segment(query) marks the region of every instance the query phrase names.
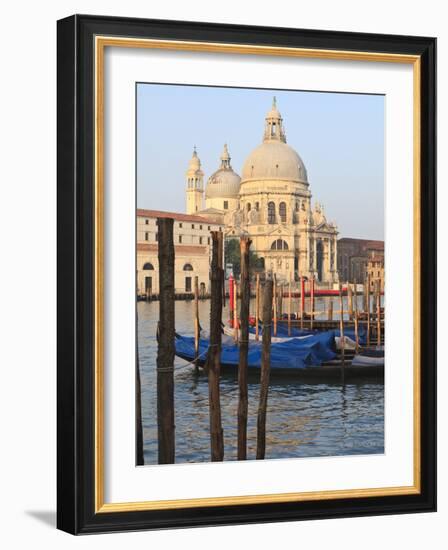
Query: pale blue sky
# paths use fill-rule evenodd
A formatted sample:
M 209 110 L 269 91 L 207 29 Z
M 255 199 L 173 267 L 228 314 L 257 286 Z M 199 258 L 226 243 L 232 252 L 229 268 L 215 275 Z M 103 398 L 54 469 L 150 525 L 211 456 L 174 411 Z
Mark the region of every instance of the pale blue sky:
M 185 212 L 185 173 L 195 144 L 205 173 L 204 182 L 219 166 L 219 159 L 224 143 L 228 144 L 233 169 L 240 174 L 245 158 L 262 140 L 265 114 L 269 111 L 274 94 L 283 119 L 288 144 L 298 152 L 306 166 L 313 199 L 323 203 L 328 220 L 337 222 L 341 237 L 384 239 L 384 96 L 330 93 L 144 84 L 137 84 L 137 205 L 141 208 Z

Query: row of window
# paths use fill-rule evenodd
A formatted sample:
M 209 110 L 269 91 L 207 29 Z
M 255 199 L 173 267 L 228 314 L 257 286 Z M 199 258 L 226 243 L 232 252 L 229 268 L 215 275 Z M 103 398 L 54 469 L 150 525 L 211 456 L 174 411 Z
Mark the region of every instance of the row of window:
M 204 237 L 200 236 L 199 239 L 199 243 L 200 245 L 205 244 L 204 241 Z M 178 237 L 178 242 L 181 243 L 183 242 L 183 237 L 184 236 L 180 235 Z M 210 237 L 207 237 L 207 243 L 209 246 L 211 241 Z
M 152 276 L 146 276 L 145 279 L 145 291 L 147 295 L 151 295 L 152 293 L 152 287 L 153 285 Z M 190 276 L 186 276 L 185 279 L 185 292 L 192 292 L 192 277 Z M 199 291 L 200 295 L 205 295 L 206 291 L 206 287 L 204 282 L 200 283 Z
M 150 234 L 149 232 L 145 232 L 145 241 L 149 241 L 150 239 Z M 200 236 L 199 239 L 199 243 L 200 245 L 205 244 L 204 239 L 204 237 Z M 181 243 L 183 242 L 183 237 L 184 236 L 180 235 L 178 237 L 178 242 Z M 158 239 L 158 233 L 155 233 L 155 240 L 157 243 Z M 207 237 L 207 244 L 210 245 L 211 239 L 210 241 L 210 237 Z
M 274 202 L 268 202 L 268 224 L 276 224 L 276 206 Z M 279 215 L 281 223 L 286 223 L 287 219 L 287 207 L 285 202 L 281 202 L 279 205 Z M 227 200 L 223 201 L 223 209 L 226 210 L 230 207 Z M 296 212 L 300 210 L 301 201 L 296 201 L 295 208 Z M 252 206 L 251 203 L 246 203 L 246 208 L 247 212 L 251 211 Z M 256 202 L 254 205 L 255 210 L 259 212 L 259 202 Z M 305 205 L 303 202 L 302 207 L 304 211 Z
M 276 206 L 274 202 L 269 202 L 268 205 L 267 216 L 268 214 L 268 224 L 276 224 Z M 285 202 L 281 202 L 279 205 L 279 215 L 281 223 L 286 223 L 287 219 L 287 207 Z M 252 207 L 251 203 L 246 203 L 246 208 L 247 212 L 251 211 Z M 255 210 L 259 212 L 259 202 L 256 202 L 254 205 Z M 228 201 L 224 201 L 224 209 L 228 209 Z
M 143 270 L 154 270 L 154 267 L 152 263 L 148 262 L 143 265 Z M 190 263 L 186 263 L 183 267 L 183 270 L 186 271 L 193 271 L 193 267 Z
M 183 228 L 183 222 L 179 222 L 178 224 L 179 228 Z M 199 224 L 199 230 L 203 230 L 203 225 L 201 224 Z M 145 219 L 145 224 L 148 225 L 149 225 L 149 219 Z M 208 232 L 209 231 L 211 231 L 211 227 L 209 224 L 207 227 Z M 191 224 L 191 229 L 195 229 L 195 224 Z

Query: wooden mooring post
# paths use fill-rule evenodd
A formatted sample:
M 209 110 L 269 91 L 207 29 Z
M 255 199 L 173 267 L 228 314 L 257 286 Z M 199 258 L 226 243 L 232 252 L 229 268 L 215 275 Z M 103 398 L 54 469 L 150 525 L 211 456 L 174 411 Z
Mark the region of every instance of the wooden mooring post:
M 233 283 L 234 287 L 233 296 L 234 294 L 233 315 L 233 319 L 234 339 L 235 343 L 239 342 L 238 341 L 238 319 L 237 304 L 238 288 L 238 284 L 235 277 Z
M 353 318 L 353 301 L 352 284 L 347 281 L 346 285 L 347 289 L 348 310 L 349 319 L 352 320 Z
M 283 283 L 281 283 L 278 287 L 278 316 L 281 320 L 283 317 Z
M 266 447 L 266 422 L 270 369 L 271 330 L 272 316 L 273 281 L 269 279 L 265 280 L 263 292 L 263 309 L 262 318 L 263 322 L 262 343 L 262 355 L 260 385 L 260 394 L 257 421 L 257 440 L 256 459 L 264 459 Z
M 224 458 L 224 449 L 220 399 L 220 371 L 221 349 L 222 301 L 222 287 L 224 274 L 223 267 L 223 257 L 222 253 L 223 235 L 221 231 L 212 231 L 211 294 L 210 325 L 210 342 L 206 362 L 206 370 L 208 374 L 209 402 L 210 428 L 211 461 L 222 461 Z
M 359 332 L 358 311 L 358 300 L 357 283 L 354 283 L 354 315 L 355 337 L 355 349 L 356 353 L 358 353 L 359 347 Z
M 249 326 L 250 291 L 249 270 L 249 256 L 251 241 L 248 237 L 240 237 L 241 266 L 240 291 L 240 330 L 239 353 L 238 380 L 239 393 L 238 410 L 237 460 L 246 460 L 247 456 L 247 432 L 248 410 L 248 368 Z
M 288 336 L 292 335 L 291 334 L 291 318 L 292 302 L 291 281 L 291 276 L 289 273 L 288 288 L 288 311 L 287 315 L 288 331 Z
M 313 330 L 314 320 L 314 311 L 315 305 L 314 288 L 315 280 L 313 275 L 310 281 L 310 317 L 311 321 L 310 322 L 310 326 L 311 330 Z
M 332 321 L 333 319 L 333 300 L 331 296 L 328 299 L 328 312 L 327 316 L 329 321 Z
M 300 280 L 300 326 L 302 330 L 304 327 L 304 322 L 305 302 L 305 281 L 303 277 L 301 275 Z
M 197 372 L 199 369 L 199 364 L 198 360 L 199 352 L 200 328 L 199 311 L 199 291 L 198 276 L 195 276 L 194 281 L 194 336 L 195 342 L 194 340 L 195 350 L 195 368 Z
M 144 451 L 143 432 L 142 413 L 141 390 L 141 384 L 140 367 L 139 358 L 138 335 L 138 312 L 136 307 L 136 382 L 135 388 L 136 408 L 136 455 L 135 457 L 137 465 L 144 465 Z
M 256 290 L 255 311 L 255 340 L 259 342 L 259 330 L 260 308 L 260 280 L 258 272 L 256 275 Z
M 339 292 L 340 314 L 340 339 L 342 367 L 344 373 L 345 361 L 345 349 L 344 326 L 344 308 L 343 301 L 342 286 L 339 282 Z
M 377 323 L 377 345 L 380 346 L 381 344 L 381 285 L 380 281 L 379 279 L 376 283 L 376 301 Z
M 175 345 L 175 319 L 174 282 L 175 254 L 173 240 L 173 218 L 157 218 L 158 234 L 159 287 L 159 313 L 158 336 L 157 367 L 157 408 L 158 430 L 158 464 L 169 464 L 175 462 L 175 426 L 174 403 L 174 367 Z
M 274 281 L 273 284 L 273 292 L 272 296 L 273 308 L 273 323 L 274 327 L 273 330 L 274 336 L 277 336 L 277 317 L 278 313 L 277 308 L 277 281 L 275 273 L 273 276 Z
M 371 317 L 370 313 L 371 309 L 370 304 L 370 277 L 371 276 L 367 275 L 366 284 L 366 301 L 367 323 L 367 346 L 370 346 L 371 328 L 370 323 L 371 325 Z
M 234 279 L 232 273 L 229 278 L 229 316 L 230 326 L 233 327 L 233 321 L 234 315 L 233 311 L 234 307 Z

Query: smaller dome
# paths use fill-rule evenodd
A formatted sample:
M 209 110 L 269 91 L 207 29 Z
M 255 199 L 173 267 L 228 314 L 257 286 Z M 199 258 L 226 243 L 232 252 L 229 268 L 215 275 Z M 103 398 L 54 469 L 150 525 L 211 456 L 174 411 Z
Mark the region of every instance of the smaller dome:
M 219 169 L 211 175 L 208 181 L 205 193 L 205 198 L 238 198 L 241 178 L 236 173 L 232 171 Z
M 239 175 L 234 172 L 230 164 L 230 156 L 226 145 L 224 145 L 224 150 L 221 156 L 221 167 L 211 175 L 208 180 L 205 192 L 205 199 L 218 198 L 238 198 L 241 179 Z

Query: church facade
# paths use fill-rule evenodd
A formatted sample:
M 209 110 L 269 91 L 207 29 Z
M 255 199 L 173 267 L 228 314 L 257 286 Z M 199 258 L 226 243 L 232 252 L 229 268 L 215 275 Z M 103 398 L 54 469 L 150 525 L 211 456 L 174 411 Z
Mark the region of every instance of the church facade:
M 226 144 L 221 156 L 219 168 L 209 177 L 204 191 L 204 174 L 195 148 L 186 173 L 187 186 L 186 191 L 187 214 L 197 215 L 223 223 L 226 238 L 236 238 L 243 235 L 249 236 L 252 241 L 251 249 L 264 259 L 265 270 L 274 272 L 280 280 L 296 280 L 300 277 L 315 278 L 318 282 L 329 286 L 338 282 L 337 259 L 337 241 L 338 231 L 335 224 L 327 221 L 322 204 L 316 202 L 312 205 L 312 196 L 306 168 L 298 153 L 287 144 L 283 121 L 274 99 L 272 107 L 266 116 L 262 143 L 249 154 L 244 163 L 240 177 L 232 168 L 230 155 Z

